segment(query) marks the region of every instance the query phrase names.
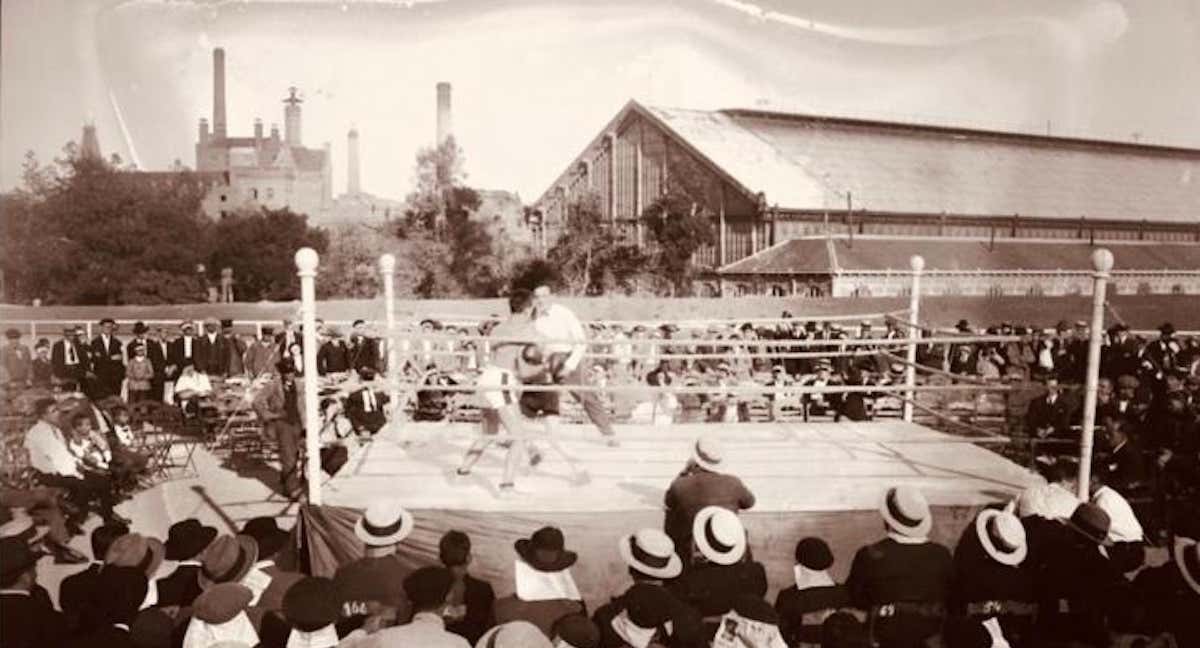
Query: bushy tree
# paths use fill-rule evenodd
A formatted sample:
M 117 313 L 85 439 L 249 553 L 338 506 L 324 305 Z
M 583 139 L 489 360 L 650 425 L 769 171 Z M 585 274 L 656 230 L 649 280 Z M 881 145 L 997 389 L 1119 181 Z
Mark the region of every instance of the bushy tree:
M 562 286 L 568 293 L 580 295 L 629 290 L 627 281 L 644 266 L 647 260 L 638 248 L 625 242 L 602 215 L 598 195 L 587 193 L 579 196 L 567 205 L 563 227 L 558 239 L 547 253 L 547 260 L 556 270 Z
M 672 295 L 690 295 L 692 282 L 698 271 L 692 260 L 697 251 L 716 242 L 717 234 L 710 215 L 704 212 L 698 202 L 682 192 L 672 192 L 664 195 L 649 205 L 644 211 L 642 221 L 651 235 L 653 247 L 651 255 L 652 265 L 658 275 L 669 280 L 673 286 Z
M 299 289 L 294 262 L 295 251 L 302 247 L 310 247 L 323 254 L 328 246 L 328 235 L 322 230 L 307 226 L 307 218 L 286 208 L 278 209 L 261 208 L 255 211 L 235 212 L 218 220 L 212 233 L 213 249 L 208 266 L 215 271 L 227 267 L 233 269 L 239 300 L 288 300 L 299 298 Z

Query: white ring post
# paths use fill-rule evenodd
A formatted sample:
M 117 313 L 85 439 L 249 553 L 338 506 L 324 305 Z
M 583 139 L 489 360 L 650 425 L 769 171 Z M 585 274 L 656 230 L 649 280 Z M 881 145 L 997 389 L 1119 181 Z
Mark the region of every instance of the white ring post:
M 1085 394 L 1083 408 L 1083 424 L 1080 443 L 1080 462 L 1078 476 L 1078 496 L 1081 501 L 1090 501 L 1090 477 L 1094 434 L 1097 394 L 1107 281 L 1114 263 L 1114 257 L 1108 249 L 1100 248 L 1093 253 L 1092 260 L 1094 268 L 1093 303 L 1085 383 Z
M 306 247 L 297 251 L 294 258 L 301 284 L 301 297 L 304 405 L 306 464 L 306 476 L 308 484 L 308 504 L 321 505 L 320 477 L 321 473 L 319 452 L 320 448 L 319 436 L 321 425 L 319 418 L 317 363 L 317 339 L 315 309 L 315 279 L 319 258 L 315 250 Z
M 920 338 L 919 321 L 920 293 L 920 285 L 921 277 L 925 264 L 923 257 L 919 255 L 915 255 L 910 258 L 910 265 L 912 272 L 912 278 L 910 294 L 908 338 L 909 342 L 906 348 L 905 386 L 909 389 L 905 392 L 905 400 L 903 406 L 903 420 L 910 423 L 913 419 L 913 404 L 916 394 L 914 390 L 916 375 L 917 345 Z
M 396 259 L 393 254 L 387 253 L 380 256 L 379 263 L 380 271 L 383 276 L 386 322 L 387 331 L 386 366 L 389 388 L 389 403 L 392 416 L 393 427 L 397 426 L 400 414 L 403 410 L 400 404 L 398 387 L 399 371 L 396 365 L 395 340 L 394 278 Z

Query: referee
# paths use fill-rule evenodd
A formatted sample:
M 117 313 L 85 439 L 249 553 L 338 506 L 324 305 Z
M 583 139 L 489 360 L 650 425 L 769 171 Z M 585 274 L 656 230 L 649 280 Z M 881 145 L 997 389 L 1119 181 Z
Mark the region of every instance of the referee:
M 584 357 L 587 350 L 587 334 L 583 325 L 571 310 L 558 303 L 549 303 L 550 289 L 543 285 L 534 289 L 534 327 L 539 335 L 553 341 L 546 344 L 552 376 L 556 384 L 582 386 L 586 370 Z M 588 417 L 605 437 L 610 447 L 616 447 L 618 443 L 606 408 L 595 391 L 581 391 L 569 392 L 583 407 Z

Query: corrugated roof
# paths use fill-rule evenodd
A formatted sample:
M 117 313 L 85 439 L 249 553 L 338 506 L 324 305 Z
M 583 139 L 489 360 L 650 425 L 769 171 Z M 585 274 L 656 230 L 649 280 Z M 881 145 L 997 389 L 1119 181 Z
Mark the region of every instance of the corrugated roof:
M 1092 269 L 1091 254 L 1096 248 L 1085 241 L 1058 241 L 1038 239 L 1002 239 L 991 243 L 986 239 L 915 237 L 857 236 L 852 239 L 845 237 L 809 237 L 789 240 L 721 268 L 719 272 L 725 274 L 816 274 L 832 272 L 832 265 L 828 248 L 832 246 L 838 265 L 843 272 L 892 270 L 908 272 L 911 255 L 918 254 L 924 257 L 927 270 L 981 270 L 996 271 L 1019 270 L 1088 270 Z M 1200 245 L 1105 241 L 1101 244 L 1113 252 L 1116 270 L 1200 270 Z
M 736 110 L 702 111 L 653 107 L 643 109 L 752 193 L 763 191 L 768 204 L 787 210 L 845 209 L 847 191 L 855 209 L 916 214 L 1013 215 L 1053 218 L 1200 223 L 1200 150 L 1182 149 L 842 119 Z

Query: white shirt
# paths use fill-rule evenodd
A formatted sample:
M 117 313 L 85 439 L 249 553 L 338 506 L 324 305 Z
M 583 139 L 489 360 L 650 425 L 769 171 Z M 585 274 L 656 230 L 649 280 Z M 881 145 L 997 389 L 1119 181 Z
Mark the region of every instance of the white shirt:
M 184 358 L 190 359 L 192 356 L 192 347 L 193 337 L 188 335 L 182 336 L 183 344 L 183 354 Z
M 574 370 L 582 360 L 587 348 L 587 334 L 581 322 L 571 310 L 559 304 L 551 304 L 546 308 L 544 313 L 534 321 L 534 328 L 540 336 L 557 341 L 545 344 L 549 353 L 569 353 L 570 355 L 564 363 L 564 371 L 569 372 Z M 571 344 L 562 340 L 585 342 L 582 344 Z
M 176 382 L 175 389 L 177 393 L 189 390 L 195 392 L 199 395 L 204 395 L 212 392 L 212 387 L 207 375 L 197 371 L 183 374 Z
M 26 432 L 24 445 L 29 454 L 30 465 L 39 472 L 46 474 L 55 474 L 80 478 L 79 459 L 71 452 L 65 436 L 61 430 L 47 422 L 40 420 Z
M 1102 486 L 1092 495 L 1092 503 L 1107 513 L 1111 521 L 1107 539 L 1114 542 L 1139 542 L 1144 540 L 1144 531 L 1132 508 L 1126 499 L 1116 491 L 1107 486 Z
M 402 646 L 409 646 L 425 648 L 472 648 L 466 639 L 445 630 L 444 622 L 439 615 L 429 612 L 417 612 L 410 623 L 381 630 L 367 637 L 360 643 L 353 644 L 357 648 L 388 648 Z
M 64 341 L 64 353 L 65 359 L 64 361 L 66 365 L 74 365 L 78 364 L 78 357 L 76 352 L 74 343 L 70 341 Z

